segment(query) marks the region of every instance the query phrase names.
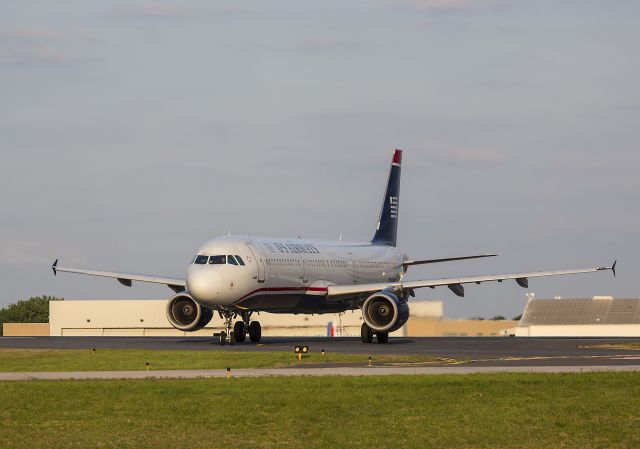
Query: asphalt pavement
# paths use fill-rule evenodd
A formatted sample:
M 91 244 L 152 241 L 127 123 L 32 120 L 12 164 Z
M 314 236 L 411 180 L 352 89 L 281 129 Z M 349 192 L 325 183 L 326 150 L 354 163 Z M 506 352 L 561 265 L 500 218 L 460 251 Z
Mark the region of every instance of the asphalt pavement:
M 192 337 L 0 337 L 0 348 L 88 349 L 108 348 L 170 350 L 241 351 L 292 351 L 294 345 L 308 345 L 311 353 L 322 351 L 340 353 L 377 355 L 385 354 L 421 355 L 463 361 L 466 366 L 472 365 L 476 367 L 557 366 L 579 367 L 590 366 L 640 366 L 640 350 L 625 348 L 608 348 L 604 346 L 628 343 L 640 344 L 640 338 L 533 338 L 511 337 L 402 337 L 390 338 L 388 344 L 364 344 L 357 338 L 264 337 L 260 344 L 248 342 L 222 346 L 214 338 Z

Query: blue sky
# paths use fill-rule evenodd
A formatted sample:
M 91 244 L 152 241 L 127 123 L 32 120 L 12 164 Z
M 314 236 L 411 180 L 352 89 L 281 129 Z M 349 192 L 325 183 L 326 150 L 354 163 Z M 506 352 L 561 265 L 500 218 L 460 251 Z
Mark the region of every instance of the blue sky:
M 640 3 L 629 1 L 542 1 L 392 0 L 377 2 L 187 2 L 5 1 L 0 6 L 0 254 L 1 305 L 34 295 L 49 294 L 70 298 L 169 298 L 171 291 L 161 286 L 120 287 L 117 282 L 69 275 L 53 278 L 49 266 L 57 256 L 67 265 L 180 276 L 200 243 L 212 237 L 230 232 L 366 240 L 372 236 L 392 148 L 404 148 L 399 244 L 414 258 L 446 257 L 492 251 L 501 254 L 497 259 L 419 267 L 408 272 L 411 279 L 601 265 L 620 259 L 618 279 L 603 274 L 531 281 L 536 297 L 576 297 L 602 294 L 637 298 L 639 203 L 640 64 L 638 58 Z M 449 317 L 516 315 L 523 309 L 526 291 L 511 283 L 469 287 L 462 301 L 445 288 L 420 292 L 421 299 L 443 299 Z

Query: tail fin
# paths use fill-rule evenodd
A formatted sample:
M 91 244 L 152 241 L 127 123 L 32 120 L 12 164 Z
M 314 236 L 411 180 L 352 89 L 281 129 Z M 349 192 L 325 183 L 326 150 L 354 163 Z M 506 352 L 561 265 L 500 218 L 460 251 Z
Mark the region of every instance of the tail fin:
M 400 184 L 401 170 L 402 150 L 395 149 L 390 170 L 384 198 L 376 231 L 371 243 L 381 245 L 396 246 L 399 204 Z

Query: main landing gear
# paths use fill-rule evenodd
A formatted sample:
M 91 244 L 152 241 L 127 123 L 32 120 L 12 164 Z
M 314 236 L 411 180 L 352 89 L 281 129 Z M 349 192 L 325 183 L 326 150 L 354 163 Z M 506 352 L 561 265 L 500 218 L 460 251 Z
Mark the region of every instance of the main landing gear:
M 220 312 L 221 317 L 223 317 L 225 321 L 224 325 L 225 330 L 220 333 L 220 344 L 223 345 L 227 343 L 232 345 L 238 342 L 244 342 L 248 333 L 250 341 L 256 343 L 261 340 L 261 324 L 257 321 L 250 321 L 251 312 L 233 312 L 224 310 Z M 239 314 L 243 321 L 237 321 L 233 325 L 233 319 L 237 317 Z
M 372 329 L 364 322 L 361 327 L 361 339 L 363 343 L 372 343 L 374 334 L 375 334 L 378 343 L 383 344 L 387 343 L 389 336 L 387 332 L 377 332 Z

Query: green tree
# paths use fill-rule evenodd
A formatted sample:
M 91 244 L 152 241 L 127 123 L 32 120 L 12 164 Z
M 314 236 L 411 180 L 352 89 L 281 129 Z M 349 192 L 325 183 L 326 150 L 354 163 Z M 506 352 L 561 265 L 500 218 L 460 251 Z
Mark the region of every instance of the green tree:
M 11 304 L 4 308 L 0 309 L 0 335 L 2 335 L 2 328 L 4 323 L 48 323 L 49 319 L 49 302 L 55 300 L 61 300 L 63 299 L 50 296 L 40 296 L 38 297 L 32 297 L 27 300 L 20 300 L 15 303 Z
M 498 316 L 495 316 L 491 319 L 495 321 L 503 320 L 507 319 L 505 317 L 501 315 L 496 315 Z

